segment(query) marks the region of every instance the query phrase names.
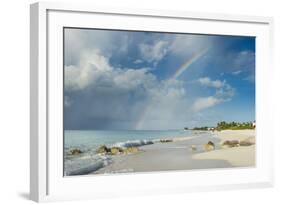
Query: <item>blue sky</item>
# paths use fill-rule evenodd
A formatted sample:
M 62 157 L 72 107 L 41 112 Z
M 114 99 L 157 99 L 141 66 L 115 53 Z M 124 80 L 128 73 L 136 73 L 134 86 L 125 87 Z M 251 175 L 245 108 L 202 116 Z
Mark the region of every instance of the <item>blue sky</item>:
M 183 34 L 148 32 L 117 31 L 88 29 L 76 29 L 66 28 L 64 32 L 64 56 L 65 60 L 64 71 L 65 82 L 64 89 L 64 123 L 65 129 L 127 129 L 131 130 L 138 129 L 148 130 L 153 129 L 180 129 L 184 127 L 205 126 L 212 126 L 221 121 L 255 121 L 255 37 Z

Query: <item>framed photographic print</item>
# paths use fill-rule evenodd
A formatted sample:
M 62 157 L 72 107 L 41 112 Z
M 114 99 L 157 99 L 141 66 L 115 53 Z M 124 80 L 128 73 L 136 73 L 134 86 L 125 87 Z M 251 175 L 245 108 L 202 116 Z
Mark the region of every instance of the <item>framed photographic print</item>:
M 258 17 L 181 12 L 125 9 L 97 8 L 92 5 L 45 3 L 31 4 L 31 188 L 31 199 L 37 201 L 63 200 L 180 192 L 220 189 L 272 186 L 272 148 L 273 134 L 270 128 L 272 106 L 269 100 L 272 95 L 270 78 L 272 74 L 272 19 L 267 17 Z

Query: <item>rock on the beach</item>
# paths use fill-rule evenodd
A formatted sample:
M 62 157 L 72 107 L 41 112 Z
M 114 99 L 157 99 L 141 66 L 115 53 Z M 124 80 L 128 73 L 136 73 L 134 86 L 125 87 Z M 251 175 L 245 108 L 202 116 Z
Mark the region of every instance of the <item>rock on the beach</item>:
M 191 147 L 191 151 L 196 151 L 197 149 L 196 145 L 191 145 L 190 149 Z
M 70 154 L 73 155 L 77 155 L 82 153 L 82 151 L 81 150 L 76 148 L 77 149 L 74 149 L 70 150 Z
M 208 143 L 204 145 L 205 152 L 206 151 L 211 151 L 215 149 L 215 144 L 211 141 L 208 142 Z
M 233 147 L 238 147 L 239 145 L 239 141 L 237 140 L 227 140 L 223 142 L 222 145 L 222 146 Z
M 255 138 L 247 138 L 247 139 L 240 141 L 239 145 L 242 146 L 250 146 L 255 144 Z
M 249 146 L 254 145 L 250 142 L 246 141 L 242 141 L 238 144 L 241 146 Z

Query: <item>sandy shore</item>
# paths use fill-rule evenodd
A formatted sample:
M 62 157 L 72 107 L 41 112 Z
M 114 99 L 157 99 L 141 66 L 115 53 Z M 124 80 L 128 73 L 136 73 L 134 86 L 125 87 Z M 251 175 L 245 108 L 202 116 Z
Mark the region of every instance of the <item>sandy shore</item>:
M 221 148 L 221 143 L 226 140 L 249 140 L 254 141 L 255 137 L 255 130 L 225 130 L 225 131 L 210 133 L 206 135 L 190 138 L 180 138 L 182 139 L 166 143 L 157 143 L 140 147 L 141 151 L 135 154 L 114 156 L 113 163 L 93 173 L 94 174 L 110 173 L 135 172 L 181 170 L 216 168 L 245 167 L 255 166 L 255 145 L 229 148 Z M 212 141 L 215 145 L 216 149 L 212 151 L 206 152 L 203 147 L 208 141 Z M 192 145 L 196 147 L 196 151 L 191 150 Z
M 243 146 L 231 148 L 227 148 L 211 151 L 213 152 L 208 152 L 197 154 L 196 153 L 193 157 L 194 159 L 203 160 L 210 160 L 214 159 L 221 160 L 225 160 L 229 163 L 234 167 L 244 167 L 255 166 L 255 145 L 250 145 L 252 146 Z M 251 142 L 255 142 L 255 130 L 223 130 L 225 131 L 217 132 L 215 133 L 219 139 L 223 142 L 227 140 L 238 140 L 240 141 L 247 140 Z
M 224 130 L 222 131 L 215 131 L 214 134 L 220 139 L 224 141 L 227 140 L 244 140 L 248 138 L 252 138 L 255 139 L 255 130 Z

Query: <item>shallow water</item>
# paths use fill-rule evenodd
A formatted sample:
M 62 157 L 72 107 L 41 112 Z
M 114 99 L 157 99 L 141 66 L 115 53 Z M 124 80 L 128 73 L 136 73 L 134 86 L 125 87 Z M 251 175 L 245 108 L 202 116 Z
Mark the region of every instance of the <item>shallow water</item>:
M 151 140 L 167 138 L 184 137 L 193 135 L 193 131 L 189 130 L 186 131 L 182 130 L 127 130 L 129 131 L 121 130 L 114 131 L 112 130 L 66 130 L 64 134 L 64 143 L 65 149 L 74 148 L 80 148 L 84 150 L 87 149 L 94 149 L 103 144 L 108 145 L 113 145 L 117 143 L 130 141 L 143 140 Z

